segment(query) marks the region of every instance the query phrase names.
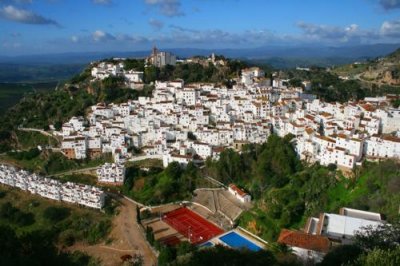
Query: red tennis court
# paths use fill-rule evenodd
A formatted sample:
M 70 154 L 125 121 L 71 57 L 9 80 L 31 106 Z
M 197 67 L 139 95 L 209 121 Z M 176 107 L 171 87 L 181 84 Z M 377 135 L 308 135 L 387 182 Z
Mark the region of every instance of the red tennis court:
M 224 232 L 222 229 L 211 223 L 199 215 L 192 211 L 184 207 L 183 207 L 164 214 L 163 219 L 164 221 L 183 235 L 188 239 L 190 243 L 195 244 L 199 244 L 204 242 Z

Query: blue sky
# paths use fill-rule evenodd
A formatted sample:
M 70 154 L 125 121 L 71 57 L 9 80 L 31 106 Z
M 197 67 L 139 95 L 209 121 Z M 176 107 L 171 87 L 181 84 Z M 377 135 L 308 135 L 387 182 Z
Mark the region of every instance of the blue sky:
M 400 0 L 181 0 L 0 0 L 0 55 L 43 54 L 48 53 L 98 51 L 132 51 L 149 49 L 155 44 L 161 48 L 248 48 L 273 45 L 291 45 L 295 46 L 328 45 L 338 46 L 377 43 L 400 43 Z

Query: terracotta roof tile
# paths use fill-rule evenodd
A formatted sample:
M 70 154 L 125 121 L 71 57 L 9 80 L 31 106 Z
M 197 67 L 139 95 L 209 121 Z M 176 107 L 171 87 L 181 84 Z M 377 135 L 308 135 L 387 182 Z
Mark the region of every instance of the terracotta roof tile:
M 297 231 L 293 231 L 285 229 L 282 229 L 280 235 L 278 239 L 278 243 L 285 244 L 289 246 L 302 248 L 304 249 L 313 250 L 319 252 L 326 253 L 330 250 L 331 244 L 328 238 L 323 236 L 307 234 L 303 232 Z

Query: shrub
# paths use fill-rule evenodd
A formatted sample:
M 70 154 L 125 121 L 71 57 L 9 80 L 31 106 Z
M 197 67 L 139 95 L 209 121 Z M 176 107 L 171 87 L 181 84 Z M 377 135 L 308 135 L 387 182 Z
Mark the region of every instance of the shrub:
M 10 222 L 20 226 L 26 226 L 31 225 L 36 222 L 35 221 L 34 216 L 32 213 L 28 212 L 24 212 L 13 206 L 10 202 L 5 202 L 0 208 L 0 218 L 7 220 Z
M 55 207 L 51 206 L 51 207 L 46 208 L 43 214 L 43 217 L 51 222 L 58 222 L 63 220 L 69 216 L 70 214 L 70 210 L 69 208 L 61 207 Z

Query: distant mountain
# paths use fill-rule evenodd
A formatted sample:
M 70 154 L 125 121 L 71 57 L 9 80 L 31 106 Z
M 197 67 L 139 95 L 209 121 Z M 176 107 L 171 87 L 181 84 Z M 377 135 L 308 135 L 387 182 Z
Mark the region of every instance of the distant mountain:
M 187 48 L 165 49 L 183 58 L 198 55 L 208 56 L 212 53 L 223 55 L 230 58 L 253 59 L 257 60 L 262 59 L 278 58 L 291 59 L 295 58 L 305 60 L 323 59 L 329 62 L 336 58 L 342 58 L 348 60 L 356 60 L 379 57 L 390 53 L 400 47 L 400 44 L 375 44 L 371 45 L 364 45 L 336 47 L 306 46 L 302 47 L 298 46 L 272 46 L 244 49 L 203 49 Z M 146 51 L 119 52 L 121 51 L 107 52 L 90 52 L 68 53 L 57 54 L 35 55 L 10 57 L 4 56 L 0 56 L 0 63 L 29 64 L 83 64 L 100 59 L 114 57 L 144 57 L 150 54 L 150 49 Z
M 231 58 L 236 58 L 255 65 L 268 65 L 278 69 L 293 68 L 297 66 L 309 66 L 313 65 L 318 66 L 329 67 L 347 64 L 357 61 L 363 62 L 367 59 L 373 59 L 394 52 L 400 45 L 395 44 L 377 44 L 373 45 L 366 45 L 339 47 L 291 47 L 273 46 L 245 49 L 200 49 L 186 48 L 164 49 L 177 55 L 178 57 L 185 58 L 197 55 L 207 56 L 213 53 Z M 78 73 L 90 62 L 113 57 L 128 57 L 143 58 L 150 54 L 149 50 L 145 51 L 119 52 L 91 52 L 69 53 L 38 55 L 16 56 L 0 56 L 0 82 L 16 82 L 47 81 L 67 79 Z M 355 70 L 351 68 L 353 72 L 360 73 L 361 69 Z
M 273 58 L 271 57 L 280 58 L 332 58 L 336 57 L 357 59 L 364 58 L 373 58 L 387 54 L 395 50 L 400 47 L 400 44 L 376 44 L 372 45 L 345 46 L 341 47 L 295 47 L 271 46 L 247 49 L 218 49 L 214 50 L 192 49 L 169 49 L 173 52 L 180 56 L 186 57 L 197 54 L 200 55 L 208 55 L 212 52 L 229 57 L 236 58 L 258 59 Z
M 150 53 L 147 51 L 139 51 L 135 52 L 82 52 L 72 53 L 46 54 L 33 55 L 11 56 L 6 56 L 0 57 L 0 63 L 23 64 L 35 64 L 39 65 L 44 64 L 58 64 L 56 65 L 65 64 L 86 64 L 90 62 L 107 58 L 116 57 L 143 57 L 148 55 Z

